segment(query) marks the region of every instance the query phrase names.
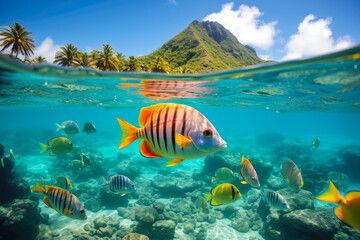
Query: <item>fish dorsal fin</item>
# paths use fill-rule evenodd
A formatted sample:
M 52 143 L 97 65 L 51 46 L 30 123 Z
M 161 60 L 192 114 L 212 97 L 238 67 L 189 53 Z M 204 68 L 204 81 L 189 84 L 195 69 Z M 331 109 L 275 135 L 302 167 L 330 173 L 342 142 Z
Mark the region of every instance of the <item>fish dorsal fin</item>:
M 172 160 L 167 162 L 168 165 L 165 167 L 171 167 L 176 165 L 182 162 L 183 161 L 185 160 L 183 159 L 174 159 Z
M 140 150 L 141 154 L 145 157 L 163 157 L 153 152 L 145 140 L 142 140 L 140 144 Z
M 334 208 L 334 212 L 337 218 L 344 223 L 350 226 L 345 219 L 343 209 L 341 206 L 338 206 Z
M 139 124 L 141 127 L 145 126 L 148 120 L 151 116 L 153 112 L 157 110 L 159 108 L 166 106 L 166 104 L 158 104 L 151 106 L 142 108 L 139 115 Z
M 214 206 L 218 206 L 223 204 L 219 203 L 213 198 L 210 202 L 211 205 Z
M 300 188 L 302 188 L 304 184 L 304 181 L 302 179 L 301 182 Z
M 52 190 L 58 189 L 60 188 L 52 186 L 46 185 L 45 184 L 45 189 L 46 193 L 47 193 Z
M 182 135 L 183 134 L 177 133 L 176 136 L 176 143 L 182 148 L 187 148 L 190 142 L 191 144 L 192 140 L 191 139 L 187 137 Z
M 352 200 L 356 198 L 359 198 L 360 200 L 360 191 L 350 191 L 345 194 L 345 199 L 348 200 Z
M 51 204 L 47 196 L 46 195 L 43 199 L 44 203 L 51 208 L 55 210 Z
M 48 142 L 48 146 L 52 147 L 51 146 L 51 144 L 59 137 L 57 137 L 50 139 Z
M 242 167 L 241 170 L 241 174 L 243 178 L 244 182 L 245 182 L 247 183 L 242 183 L 244 184 L 248 183 L 247 182 L 245 178 L 244 175 L 244 167 Z
M 215 186 L 215 187 L 210 190 L 212 191 L 210 191 L 213 196 L 214 194 L 218 188 L 218 187 L 222 185 L 217 185 L 219 186 Z

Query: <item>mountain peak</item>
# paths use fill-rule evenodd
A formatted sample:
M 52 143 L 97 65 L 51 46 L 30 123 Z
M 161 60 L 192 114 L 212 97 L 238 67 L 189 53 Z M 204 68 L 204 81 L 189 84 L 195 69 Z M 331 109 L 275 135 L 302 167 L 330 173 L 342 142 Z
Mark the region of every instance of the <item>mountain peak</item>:
M 220 24 L 218 22 L 204 21 L 200 22 L 195 19 L 187 28 L 164 44 L 163 46 L 154 52 L 142 58 L 145 62 L 150 61 L 158 55 L 162 56 L 169 64 L 173 69 L 187 64 L 194 72 L 208 72 L 256 64 L 264 62 L 264 61 L 258 58 L 254 48 L 242 45 L 232 33 Z

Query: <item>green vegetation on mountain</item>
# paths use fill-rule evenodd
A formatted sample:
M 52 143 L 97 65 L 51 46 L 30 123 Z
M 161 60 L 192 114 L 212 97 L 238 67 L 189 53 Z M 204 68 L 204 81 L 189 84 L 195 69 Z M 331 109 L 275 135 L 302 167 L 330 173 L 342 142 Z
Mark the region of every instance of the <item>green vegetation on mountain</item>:
M 103 44 L 103 47 L 98 50 L 94 50 L 89 53 L 78 51 L 78 48 L 71 44 L 67 44 L 62 47 L 56 52 L 54 63 L 64 66 L 71 67 L 89 67 L 104 71 L 132 71 L 187 74 L 192 73 L 199 73 L 216 71 L 245 66 L 267 62 L 257 57 L 255 49 L 249 46 L 241 44 L 234 35 L 220 24 L 216 22 L 211 22 L 207 21 L 203 22 L 193 21 L 187 28 L 164 44 L 161 48 L 146 56 L 138 57 L 131 56 L 127 58 L 121 53 L 114 51 L 114 48 L 108 44 Z M 11 54 L 4 54 L 26 64 L 44 63 L 47 60 L 41 56 L 31 59 L 29 58 L 34 52 L 33 38 L 29 36 L 30 32 L 25 31 L 26 27 L 22 27 L 19 23 L 14 23 L 13 26 L 8 25 L 8 28 L 2 28 L 0 31 L 0 36 L 3 36 L 0 53 L 11 47 Z M 24 55 L 25 60 L 18 58 L 18 54 Z
M 207 21 L 203 22 L 193 21 L 187 28 L 167 42 L 160 48 L 147 56 L 139 57 L 139 61 L 143 63 L 149 64 L 156 56 L 160 56 L 169 62 L 170 69 L 177 69 L 186 64 L 192 72 L 208 72 L 244 66 L 262 63 L 266 62 L 257 57 L 255 50 L 251 47 L 242 45 L 232 33 L 226 29 L 220 24 L 216 22 L 211 22 Z

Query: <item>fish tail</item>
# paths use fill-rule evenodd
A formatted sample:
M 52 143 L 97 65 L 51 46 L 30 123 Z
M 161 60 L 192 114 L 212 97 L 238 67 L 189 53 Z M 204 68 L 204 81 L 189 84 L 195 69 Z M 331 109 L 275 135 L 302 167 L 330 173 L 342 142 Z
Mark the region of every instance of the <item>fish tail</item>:
M 322 194 L 317 197 L 315 197 L 315 199 L 328 202 L 338 203 L 338 204 L 342 201 L 344 201 L 344 199 L 343 199 L 335 186 L 332 181 L 330 181 L 329 186 L 326 192 Z
M 105 186 L 109 184 L 109 181 L 106 180 L 104 176 L 103 178 L 103 182 L 102 186 Z
M 216 181 L 217 179 L 218 178 L 213 176 L 211 181 L 212 183 Z
M 4 167 L 4 162 L 2 157 L 1 160 L 1 166 Z
M 129 145 L 139 137 L 136 136 L 137 128 L 135 127 L 129 123 L 119 118 L 117 118 L 121 129 L 123 134 L 122 137 L 120 145 L 118 149 L 119 150 Z
M 42 143 L 39 143 L 41 147 L 41 149 L 40 153 L 42 153 L 46 152 L 49 148 L 50 147 Z
M 57 130 L 56 131 L 58 132 L 64 128 L 64 127 L 56 123 L 54 124 L 57 126 Z
M 46 193 L 44 189 L 38 181 L 36 181 L 36 186 L 31 189 L 31 192 L 37 192 L 45 194 Z
M 204 195 L 207 202 L 211 199 L 213 198 L 213 196 L 209 194 L 205 193 L 202 194 Z

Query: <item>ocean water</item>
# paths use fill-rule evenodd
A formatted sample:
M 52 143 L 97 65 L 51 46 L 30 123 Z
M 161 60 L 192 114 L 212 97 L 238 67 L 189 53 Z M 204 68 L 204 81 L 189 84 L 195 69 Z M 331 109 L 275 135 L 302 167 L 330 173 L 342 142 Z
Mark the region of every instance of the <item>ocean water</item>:
M 336 204 L 313 199 L 326 190 L 331 179 L 343 197 L 348 190 L 360 190 L 360 47 L 341 52 L 304 60 L 256 66 L 200 75 L 169 75 L 149 73 L 126 73 L 100 72 L 90 69 L 63 68 L 51 65 L 21 65 L 0 55 L 0 142 L 4 147 L 6 156 L 12 148 L 15 158 L 0 168 L 0 239 L 136 239 L 134 233 L 145 235 L 151 239 L 360 239 L 360 234 L 339 220 L 332 211 Z M 141 108 L 160 103 L 176 103 L 191 106 L 206 116 L 227 143 L 227 148 L 200 159 L 187 160 L 173 167 L 166 167 L 167 158 L 144 158 L 139 151 L 139 139 L 124 149 L 118 150 L 122 135 L 116 116 L 138 127 L 138 118 Z M 43 202 L 43 194 L 30 192 L 36 181 L 55 187 L 53 179 L 56 175 L 66 176 L 73 185 L 71 193 L 78 197 L 85 209 L 88 218 L 84 220 L 75 220 L 57 213 Z M 210 180 L 219 167 L 228 167 L 234 172 L 235 178 L 231 183 L 240 190 L 242 197 L 231 205 L 213 206 L 209 205 L 209 214 L 201 213 L 196 200 L 218 185 Z M 136 192 L 122 196 L 102 186 L 103 178 L 115 174 L 127 175 L 136 185 Z M 58 156 L 49 156 L 49 152 L 40 154 L 40 144 L 56 137 L 66 137 L 74 144 L 73 152 Z M 290 189 L 279 168 L 283 162 L 290 159 L 297 165 L 305 183 L 299 192 Z M 96 127 L 96 134 L 80 133 L 68 136 L 56 131 L 56 125 L 68 120 L 75 121 L 82 130 L 84 122 L 92 122 Z M 240 173 L 242 155 L 249 159 L 258 174 L 261 187 L 255 188 L 239 183 L 243 180 Z M 291 207 L 287 210 L 278 210 L 266 203 L 262 195 L 262 188 L 275 190 L 283 196 Z M 91 167 L 73 167 L 73 160 L 79 159 L 82 153 L 90 159 Z M 319 148 L 312 148 L 313 140 L 318 137 L 320 141 Z

